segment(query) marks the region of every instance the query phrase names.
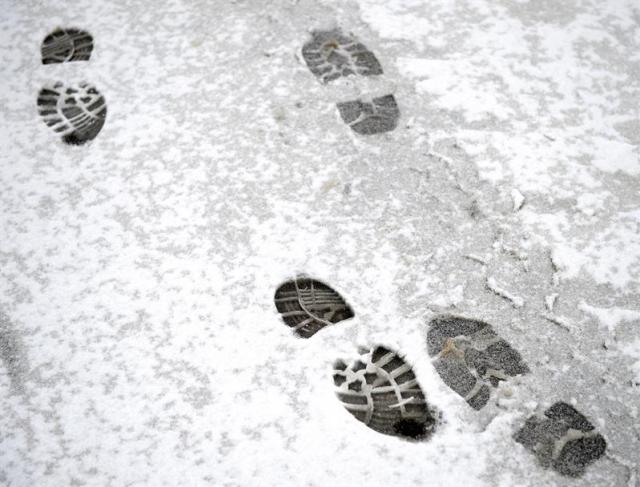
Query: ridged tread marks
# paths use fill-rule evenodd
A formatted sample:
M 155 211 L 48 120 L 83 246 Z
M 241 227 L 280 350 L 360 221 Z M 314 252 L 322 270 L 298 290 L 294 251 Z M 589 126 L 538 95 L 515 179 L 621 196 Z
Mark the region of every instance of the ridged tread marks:
M 394 130 L 398 123 L 400 112 L 394 96 L 391 94 L 367 100 L 360 99 L 337 103 L 337 105 L 340 115 L 344 122 L 355 132 L 361 135 L 373 135 Z
M 383 434 L 396 436 L 412 440 L 428 439 L 434 429 L 435 421 L 422 390 L 411 367 L 395 352 L 385 346 L 375 346 L 370 350 L 362 349 L 360 358 L 348 366 L 344 361 L 338 360 L 334 365 L 334 383 L 337 395 L 344 406 L 354 417 L 374 430 Z
M 302 55 L 311 72 L 320 79 L 324 84 L 341 77 L 352 75 L 370 76 L 383 74 L 383 70 L 375 55 L 353 36 L 344 34 L 340 29 L 329 30 L 312 32 L 312 38 L 302 47 Z
M 41 46 L 42 64 L 48 64 L 61 63 L 75 61 L 88 61 L 91 56 L 93 48 L 93 38 L 88 32 L 74 28 L 68 28 L 66 29 L 58 28 L 44 38 Z
M 376 56 L 363 44 L 357 40 L 354 36 L 345 34 L 339 29 L 313 31 L 311 39 L 302 47 L 302 55 L 310 71 L 325 84 L 342 77 L 355 75 L 360 76 L 375 76 L 383 74 L 383 70 Z M 337 107 L 342 120 L 356 133 L 362 135 L 374 135 L 394 130 L 398 124 L 400 112 L 395 98 L 391 93 L 383 96 L 372 98 L 361 98 L 337 103 Z
M 527 373 L 529 370 L 518 352 L 496 333 L 490 325 L 480 321 L 447 315 L 435 318 L 430 322 L 427 337 L 428 354 L 432 357 L 436 369 L 443 380 L 449 387 L 465 399 L 470 406 L 477 410 L 483 408 L 489 401 L 491 394 L 491 387 L 497 387 L 500 381 L 507 380 L 511 377 Z
M 341 295 L 326 284 L 317 280 L 302 276 L 281 284 L 276 291 L 274 299 L 277 310 L 281 315 L 285 323 L 290 327 L 300 336 L 304 338 L 309 338 L 325 327 L 353 317 L 354 313 L 351 308 Z
M 54 130 L 57 134 L 61 135 L 65 143 L 75 145 L 83 144 L 95 138 L 103 127 L 107 111 L 105 99 L 93 85 L 85 82 L 75 85 L 66 85 L 61 82 L 43 87 L 39 93 L 37 103 L 39 113 L 45 123 Z
M 592 423 L 572 406 L 563 402 L 556 402 L 542 414 L 534 415 L 527 419 L 525 425 L 519 430 L 515 436 L 516 441 L 535 454 L 540 464 L 545 468 L 551 467 L 561 474 L 572 477 L 578 477 L 583 474 L 587 466 L 594 462 L 604 454 L 607 444 L 603 436 L 596 432 Z

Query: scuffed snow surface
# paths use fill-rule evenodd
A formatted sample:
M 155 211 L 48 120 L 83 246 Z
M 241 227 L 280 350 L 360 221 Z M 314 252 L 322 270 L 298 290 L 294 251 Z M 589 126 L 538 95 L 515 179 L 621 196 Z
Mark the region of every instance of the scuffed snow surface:
M 631 1 L 575 2 L 295 1 L 256 6 L 255 2 L 169 1 L 165 2 L 3 1 L 0 23 L 0 122 L 0 352 L 0 483 L 11 487 L 77 485 L 108 486 L 387 485 L 554 486 L 630 485 L 636 479 L 640 432 L 637 344 L 640 276 L 638 132 L 638 16 Z M 375 433 L 353 419 L 334 396 L 330 373 L 334 359 L 355 357 L 356 345 L 381 343 L 401 351 L 412 365 L 429 401 L 444 414 L 432 441 L 413 444 Z M 442 383 L 426 355 L 425 324 L 437 312 L 452 312 L 487 321 L 522 354 L 532 373 L 498 389 L 493 403 L 477 413 Z M 532 456 L 512 440 L 514 432 L 537 406 L 561 400 L 575 404 L 607 438 L 610 455 L 590 467 L 582 479 L 568 480 L 538 466 Z M 43 83 L 57 80 L 94 82 L 107 101 L 107 120 L 96 140 L 84 147 L 64 147 L 38 117 L 34 100 Z M 279 284 L 301 271 L 333 285 L 352 304 L 356 319 L 322 331 L 310 340 L 296 340 L 274 310 L 273 294 Z M 300 59 L 300 49 L 312 28 L 339 26 L 354 33 L 378 56 L 386 74 L 379 80 L 344 80 L 332 86 L 321 86 Z M 391 90 L 401 107 L 398 129 L 378 137 L 358 138 L 339 119 L 334 102 Z M 96 45 L 90 62 L 41 66 L 39 42 L 58 25 L 87 28 Z M 628 310 L 615 324 L 594 309 Z
M 617 307 L 605 308 L 594 307 L 582 302 L 580 305 L 580 309 L 596 317 L 611 333 L 615 332 L 616 327 L 623 322 L 631 322 L 636 321 L 640 322 L 640 310 L 633 310 L 618 308 Z
M 621 351 L 629 356 L 636 361 L 631 365 L 631 369 L 635 375 L 634 378 L 636 384 L 640 384 L 640 339 L 638 339 L 634 342 L 629 344 L 622 347 Z
M 474 156 L 482 178 L 498 183 L 512 185 L 528 195 L 523 218 L 542 242 L 551 237 L 555 249 L 568 255 L 575 271 L 584 270 L 598 281 L 622 288 L 637 285 L 640 272 L 640 218 L 636 186 L 640 172 L 640 108 L 638 7 L 630 0 L 581 2 L 579 7 L 553 2 L 431 2 L 360 0 L 362 18 L 384 38 L 412 42 L 419 55 L 397 57 L 398 72 L 415 81 L 415 91 L 428 100 L 429 107 L 440 112 L 434 137 L 454 135 L 462 146 Z

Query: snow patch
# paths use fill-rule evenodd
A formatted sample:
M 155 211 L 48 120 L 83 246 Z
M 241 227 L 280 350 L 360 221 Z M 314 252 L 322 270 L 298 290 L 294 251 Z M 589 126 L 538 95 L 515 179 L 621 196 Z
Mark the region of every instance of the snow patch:
M 623 141 L 601 138 L 596 139 L 596 149 L 592 160 L 592 164 L 602 171 L 614 173 L 620 171 L 635 176 L 640 175 L 640 155 L 637 147 Z
M 454 287 L 446 290 L 444 294 L 437 295 L 431 302 L 432 304 L 437 306 L 444 307 L 456 306 L 461 303 L 464 299 L 464 287 L 461 283 L 460 285 Z
M 616 307 L 603 308 L 590 305 L 583 301 L 579 304 L 579 309 L 590 314 L 598 319 L 602 325 L 606 327 L 610 333 L 614 333 L 617 327 L 622 323 L 640 320 L 640 310 L 634 310 Z
M 398 58 L 397 65 L 400 73 L 406 76 L 419 79 L 415 85 L 418 93 L 432 96 L 437 107 L 448 110 L 456 110 L 463 113 L 467 122 L 472 122 L 485 119 L 488 114 L 500 119 L 506 119 L 515 115 L 502 98 L 499 84 L 488 81 L 482 84 L 476 82 L 485 75 L 481 67 L 477 67 L 469 60 Z
M 516 212 L 521 209 L 524 204 L 525 200 L 525 198 L 522 193 L 518 190 L 514 188 L 511 192 L 511 194 L 513 205 L 513 211 Z

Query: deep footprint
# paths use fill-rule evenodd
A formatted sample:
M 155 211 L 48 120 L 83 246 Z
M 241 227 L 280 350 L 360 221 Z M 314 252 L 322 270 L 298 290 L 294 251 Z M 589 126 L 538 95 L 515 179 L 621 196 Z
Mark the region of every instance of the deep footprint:
M 339 103 L 337 105 L 340 115 L 344 122 L 350 126 L 356 133 L 363 135 L 372 135 L 394 130 L 398 123 L 400 112 L 394 96 L 390 94 L 380 97 L 374 98 L 370 101 L 360 100 L 361 99 Z
M 344 34 L 338 29 L 324 31 L 316 31 L 312 33 L 312 39 L 305 44 L 302 49 L 302 55 L 311 72 L 324 83 L 329 82 L 338 78 L 356 74 L 363 76 L 379 75 L 383 73 L 382 68 L 375 55 L 354 37 Z
M 344 406 L 354 417 L 374 430 L 383 434 L 395 436 L 410 440 L 423 440 L 428 438 L 434 430 L 436 421 L 412 369 L 397 353 L 383 346 L 377 346 L 369 350 L 361 350 L 361 357 L 349 366 L 342 360 L 335 362 L 333 377 L 337 395 Z
M 61 63 L 75 61 L 87 61 L 90 59 L 93 47 L 93 40 L 91 35 L 85 31 L 73 28 L 64 29 L 58 28 L 45 37 L 41 47 L 42 63 L 47 64 Z
M 444 316 L 433 319 L 430 324 L 427 339 L 428 353 L 433 358 L 434 366 L 443 380 L 448 386 L 465 399 L 470 406 L 477 410 L 483 408 L 491 397 L 491 387 L 497 387 L 500 382 L 514 376 L 527 373 L 529 369 L 523 361 L 519 353 L 497 334 L 489 324 L 479 321 L 452 316 Z
M 552 467 L 558 472 L 566 476 L 577 477 L 583 474 L 587 466 L 595 461 L 604 454 L 607 444 L 605 439 L 595 431 L 594 427 L 585 417 L 569 404 L 562 402 L 557 402 L 544 412 L 544 415 L 534 415 L 527 419 L 526 423 L 515 436 L 515 440 L 523 445 L 530 451 L 534 453 L 544 468 Z
M 94 86 L 88 83 L 81 83 L 77 85 L 68 85 L 58 82 L 52 85 L 43 87 L 38 96 L 37 102 L 39 113 L 45 123 L 61 136 L 65 143 L 73 145 L 81 145 L 95 138 L 104 125 L 107 111 L 105 99 Z
M 300 336 L 304 338 L 309 338 L 325 327 L 353 317 L 354 313 L 350 307 L 340 294 L 327 285 L 317 280 L 305 277 L 298 277 L 279 286 L 274 297 L 275 304 L 285 323 L 289 326 Z

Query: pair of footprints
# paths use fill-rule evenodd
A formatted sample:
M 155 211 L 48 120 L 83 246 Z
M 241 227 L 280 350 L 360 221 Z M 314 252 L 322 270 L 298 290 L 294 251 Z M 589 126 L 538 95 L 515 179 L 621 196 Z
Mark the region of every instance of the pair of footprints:
M 352 35 L 348 35 L 337 29 L 312 32 L 312 38 L 302 47 L 302 56 L 311 72 L 325 84 L 340 78 L 356 75 L 366 77 L 383 75 L 383 70 L 376 56 Z M 391 93 L 383 96 L 368 99 L 362 98 L 337 103 L 338 112 L 345 123 L 355 132 L 361 135 L 371 135 L 390 131 L 396 128 L 400 114 L 395 98 Z
M 437 429 L 439 413 L 429 404 L 412 368 L 399 353 L 385 346 L 377 345 L 367 349 L 359 349 L 360 358 L 349 364 L 342 360 L 334 362 L 333 378 L 337 396 L 349 413 L 375 431 L 415 441 L 428 439 Z M 427 336 L 427 350 L 435 368 L 445 384 L 462 397 L 474 410 L 480 410 L 489 402 L 492 389 L 512 377 L 530 372 L 519 353 L 494 331 L 492 326 L 480 321 L 443 314 L 430 321 Z M 533 453 L 544 467 L 552 467 L 561 474 L 573 477 L 582 476 L 586 467 L 605 453 L 606 441 L 586 418 L 572 406 L 563 402 L 557 402 L 545 411 L 531 416 L 514 436 L 515 440 Z M 276 308 L 285 322 L 300 337 L 308 339 L 325 327 L 354 317 L 354 311 L 341 295 L 325 283 L 302 276 L 279 285 L 274 297 Z
M 95 138 L 104 125 L 107 111 L 105 99 L 95 86 L 86 82 L 68 85 L 61 81 L 44 86 L 40 91 L 37 102 L 39 113 L 45 123 L 68 144 L 81 145 Z M 352 75 L 369 76 L 381 75 L 383 70 L 375 55 L 353 37 L 344 34 L 339 30 L 313 32 L 312 37 L 302 48 L 302 54 L 311 72 L 324 83 Z M 395 129 L 399 118 L 399 110 L 393 94 L 367 100 L 359 99 L 338 103 L 337 108 L 343 120 L 354 131 L 362 135 L 377 134 Z M 57 28 L 45 38 L 41 46 L 42 64 L 51 64 L 78 61 L 89 61 L 93 48 L 93 38 L 88 32 L 73 28 L 65 29 Z
M 43 120 L 54 132 L 62 137 L 63 142 L 72 145 L 80 145 L 94 139 L 103 127 L 107 111 L 105 99 L 95 86 L 84 81 L 78 84 L 66 84 L 59 81 L 44 86 L 39 93 L 37 103 L 39 113 Z M 46 65 L 78 61 L 89 61 L 93 48 L 93 40 L 90 34 L 77 28 L 63 29 L 58 28 L 45 37 L 41 47 L 42 63 Z

